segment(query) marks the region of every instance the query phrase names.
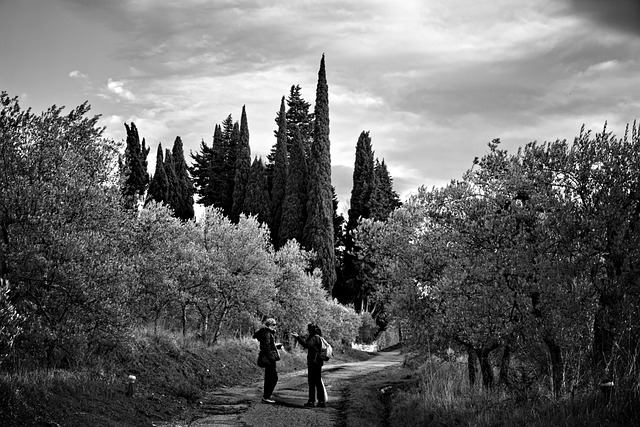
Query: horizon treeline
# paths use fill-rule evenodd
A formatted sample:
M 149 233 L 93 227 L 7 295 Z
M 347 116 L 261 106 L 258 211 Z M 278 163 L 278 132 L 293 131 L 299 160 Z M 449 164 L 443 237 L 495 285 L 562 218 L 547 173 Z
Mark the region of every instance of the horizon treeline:
M 320 63 L 315 108 L 303 98 L 300 85 L 292 85 L 287 98 L 283 96 L 275 116 L 274 144 L 266 160 L 251 155 L 250 136 L 246 106 L 242 107 L 240 121 L 234 121 L 231 113 L 219 124 L 215 124 L 211 144 L 202 139 L 196 152 L 190 152 L 191 166 L 186 165 L 181 138 L 177 137 L 172 149 L 163 154 L 161 143 L 158 147 L 154 174 L 149 176 L 147 169 L 148 147 L 141 141 L 134 123 L 126 124 L 127 138 L 123 164 L 122 193 L 129 208 L 135 207 L 134 198 L 144 198 L 144 206 L 152 201 L 167 204 L 181 220 L 194 219 L 193 201 L 203 206 L 219 208 L 232 222 L 237 223 L 241 215 L 254 216 L 269 227 L 271 242 L 276 250 L 293 238 L 306 249 L 314 251 L 318 255 L 312 266 L 322 269 L 324 288 L 342 303 L 355 305 L 357 310 L 371 311 L 374 318 L 382 320 L 383 307 L 369 307 L 362 302 L 367 300 L 365 265 L 357 260 L 357 251 L 352 234 L 359 220 L 365 218 L 385 219 L 401 203 L 384 160 L 375 158 L 369 132 L 362 131 L 356 144 L 351 203 L 347 220 L 337 211 L 338 203 L 331 177 L 328 86 L 323 55 Z

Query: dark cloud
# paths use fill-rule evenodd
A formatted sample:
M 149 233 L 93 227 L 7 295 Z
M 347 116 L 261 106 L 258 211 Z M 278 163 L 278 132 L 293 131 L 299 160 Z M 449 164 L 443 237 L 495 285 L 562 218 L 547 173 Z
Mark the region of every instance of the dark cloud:
M 640 36 L 640 0 L 568 0 L 569 4 L 573 10 L 580 14 L 584 15 L 591 19 L 592 21 L 605 26 L 623 31 L 630 32 Z

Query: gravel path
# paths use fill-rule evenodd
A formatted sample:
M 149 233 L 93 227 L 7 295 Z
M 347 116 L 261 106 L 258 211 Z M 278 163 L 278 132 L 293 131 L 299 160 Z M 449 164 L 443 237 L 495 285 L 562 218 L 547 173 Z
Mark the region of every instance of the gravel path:
M 340 422 L 344 403 L 344 391 L 347 385 L 351 385 L 361 377 L 392 366 L 400 365 L 403 359 L 399 351 L 379 352 L 375 357 L 367 361 L 338 364 L 327 363 L 323 369 L 323 378 L 329 397 L 327 408 L 307 408 L 303 406 L 307 399 L 308 388 L 306 370 L 283 375 L 281 375 L 273 397 L 278 403 L 274 405 L 261 403 L 262 381 L 246 387 L 236 387 L 222 388 L 208 394 L 202 399 L 201 410 L 192 420 L 170 423 L 155 423 L 156 427 L 179 427 L 186 426 L 199 427 L 220 426 L 235 427 L 239 426 L 258 427 L 303 426 L 307 427 L 326 426 L 334 426 Z

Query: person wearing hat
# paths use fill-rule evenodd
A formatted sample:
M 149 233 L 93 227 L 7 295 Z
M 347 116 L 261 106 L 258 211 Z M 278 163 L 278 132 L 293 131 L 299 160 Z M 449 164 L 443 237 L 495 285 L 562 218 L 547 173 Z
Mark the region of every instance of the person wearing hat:
M 275 342 L 276 322 L 272 317 L 265 320 L 263 327 L 253 334 L 253 338 L 258 340 L 260 344 L 260 350 L 257 363 L 265 369 L 264 384 L 264 390 L 262 400 L 263 403 L 273 404 L 276 402 L 271 397 L 278 381 L 278 376 L 276 368 L 276 362 L 281 359 Z
M 319 356 L 321 351 L 322 345 L 320 338 L 322 335 L 321 329 L 316 325 L 311 322 L 308 326 L 308 336 L 305 338 L 300 337 L 297 333 L 291 333 L 298 343 L 308 350 L 307 358 L 308 374 L 309 396 L 308 402 L 303 406 L 312 407 L 316 406 L 316 393 L 318 401 L 318 407 L 325 407 L 327 398 L 326 391 L 321 375 L 324 361 Z

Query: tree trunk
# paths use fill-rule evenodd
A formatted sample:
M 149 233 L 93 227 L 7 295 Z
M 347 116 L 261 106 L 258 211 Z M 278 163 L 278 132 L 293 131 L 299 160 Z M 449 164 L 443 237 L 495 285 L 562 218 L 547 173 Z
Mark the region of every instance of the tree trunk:
M 510 383 L 509 377 L 511 354 L 511 348 L 509 344 L 506 344 L 503 351 L 500 368 L 499 381 L 502 384 L 509 385 Z
M 483 386 L 484 389 L 489 389 L 493 388 L 494 384 L 494 376 L 492 367 L 489 360 L 489 356 L 492 349 L 484 349 L 480 350 L 475 350 L 477 355 L 480 363 L 480 369 L 482 374 Z
M 208 343 L 209 326 L 210 318 L 210 312 L 202 313 L 201 311 L 202 321 L 202 325 L 201 334 L 203 342 Z
M 187 316 L 187 305 L 186 303 L 182 303 L 181 308 L 181 315 L 182 329 L 182 333 L 183 339 L 186 338 L 186 334 Z
M 613 355 L 613 350 L 615 339 L 614 328 L 612 324 L 614 317 L 616 296 L 601 294 L 599 298 L 599 307 L 596 313 L 594 321 L 593 348 L 593 362 L 595 367 L 606 374 Z
M 471 388 L 475 385 L 477 377 L 477 356 L 475 350 L 471 347 L 467 347 L 467 356 L 468 354 L 467 362 L 469 381 Z
M 545 337 L 544 340 L 548 350 L 551 363 L 552 377 L 552 389 L 553 393 L 557 398 L 561 391 L 563 383 L 563 362 L 561 348 L 552 337 Z
M 222 325 L 226 317 L 230 310 L 230 308 L 229 307 L 225 307 L 220 314 L 215 323 L 215 328 L 213 331 L 211 342 L 207 345 L 212 345 L 216 343 L 220 333 Z

